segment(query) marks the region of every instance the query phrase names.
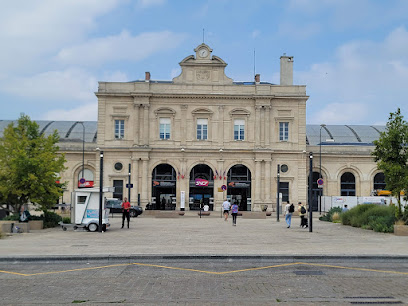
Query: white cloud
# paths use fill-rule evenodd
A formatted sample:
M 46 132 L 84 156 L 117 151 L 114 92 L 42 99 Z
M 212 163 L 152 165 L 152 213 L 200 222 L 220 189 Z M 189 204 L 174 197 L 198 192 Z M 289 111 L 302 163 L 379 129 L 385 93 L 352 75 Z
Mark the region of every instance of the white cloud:
M 96 98 L 93 93 L 97 90 L 97 80 L 94 76 L 83 70 L 79 69 L 69 69 L 62 71 L 50 71 L 37 74 L 32 76 L 11 78 L 4 82 L 0 83 L 0 90 L 7 93 L 20 97 L 35 99 L 40 99 L 45 102 L 48 101 L 56 102 L 67 101 L 88 101 Z
M 95 66 L 111 62 L 124 60 L 129 61 L 139 61 L 144 59 L 159 51 L 163 50 L 163 48 L 168 49 L 177 47 L 184 39 L 185 35 L 173 33 L 169 31 L 146 33 L 141 34 L 133 37 L 128 31 L 122 31 L 119 35 L 93 39 L 83 44 L 65 48 L 60 51 L 56 57 L 55 60 L 61 63 L 68 64 L 75 64 L 85 66 Z
M 320 33 L 321 29 L 320 25 L 318 23 L 300 24 L 296 23 L 298 24 L 287 22 L 283 22 L 285 23 L 280 24 L 278 28 L 278 32 L 280 36 L 290 37 L 291 39 L 298 40 L 305 40 L 319 33 Z
M 44 65 L 48 57 L 53 55 L 62 45 L 67 44 L 77 43 L 83 40 L 89 32 L 96 27 L 95 19 L 100 16 L 105 14 L 115 8 L 120 0 L 61 0 L 57 1 L 51 0 L 33 0 L 29 1 L 19 0 L 3 2 L 0 6 L 0 29 L 7 29 L 0 32 L 0 39 L 2 42 L 2 48 L 0 48 L 0 65 L 3 71 L 9 71 L 13 73 L 19 70 L 29 71 L 34 67 L 38 68 Z
M 364 41 L 353 41 L 339 47 L 335 53 L 335 60 L 331 62 L 316 63 L 306 72 L 294 73 L 299 77 L 298 84 L 306 84 L 310 98 L 308 102 L 308 122 L 313 123 L 327 122 L 329 118 L 334 122 L 341 123 L 359 122 L 363 124 L 367 122 L 372 123 L 372 118 L 387 118 L 388 114 L 401 106 L 402 112 L 407 112 L 406 92 L 405 88 L 408 83 L 408 33 L 405 28 L 401 27 L 391 32 L 382 42 Z M 326 104 L 330 105 L 321 110 L 320 106 Z M 378 119 L 374 121 L 383 121 Z
M 64 120 L 75 121 L 73 120 L 80 121 L 97 121 L 97 112 L 98 106 L 96 101 L 92 103 L 88 103 L 72 109 L 54 109 L 50 111 L 45 113 L 41 120 Z
M 256 38 L 260 36 L 261 32 L 258 30 L 254 30 L 251 34 L 252 38 Z

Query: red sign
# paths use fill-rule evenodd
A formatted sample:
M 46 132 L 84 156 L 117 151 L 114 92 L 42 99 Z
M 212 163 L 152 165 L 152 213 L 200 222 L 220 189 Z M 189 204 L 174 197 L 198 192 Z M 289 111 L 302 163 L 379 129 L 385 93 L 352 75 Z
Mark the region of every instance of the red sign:
M 81 188 L 94 187 L 94 181 L 85 181 L 85 183 L 82 183 L 78 182 L 78 187 Z
M 203 187 L 208 186 L 209 182 L 208 180 L 202 179 L 196 179 L 195 181 L 195 185 L 198 186 L 199 186 Z

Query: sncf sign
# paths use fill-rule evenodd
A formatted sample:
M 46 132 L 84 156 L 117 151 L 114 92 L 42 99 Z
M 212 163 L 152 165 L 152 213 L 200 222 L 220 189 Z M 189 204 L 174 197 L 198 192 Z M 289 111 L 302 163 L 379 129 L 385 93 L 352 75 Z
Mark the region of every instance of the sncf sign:
M 198 186 L 205 187 L 203 186 L 208 186 L 209 182 L 208 180 L 202 179 L 196 179 L 195 181 L 195 185 Z

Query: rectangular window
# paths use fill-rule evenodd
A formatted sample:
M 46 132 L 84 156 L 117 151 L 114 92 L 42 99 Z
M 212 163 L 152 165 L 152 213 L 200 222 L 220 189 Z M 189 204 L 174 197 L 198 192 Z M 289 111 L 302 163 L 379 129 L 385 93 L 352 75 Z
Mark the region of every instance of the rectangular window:
M 289 122 L 280 122 L 279 125 L 279 137 L 280 141 L 288 141 L 289 139 Z
M 197 119 L 197 139 L 200 140 L 206 140 L 207 138 L 208 123 L 208 119 Z
M 245 122 L 245 120 L 234 120 L 234 140 L 244 140 Z
M 160 139 L 170 139 L 171 120 L 170 118 L 169 118 L 160 118 Z
M 113 198 L 116 198 L 122 200 L 123 198 L 123 180 L 113 180 L 113 187 L 115 187 L 115 189 L 113 193 Z
M 124 137 L 124 120 L 115 120 L 115 139 L 123 139 Z
M 289 182 L 280 182 L 279 186 L 280 192 L 281 194 L 282 192 L 282 203 L 285 203 L 289 201 Z

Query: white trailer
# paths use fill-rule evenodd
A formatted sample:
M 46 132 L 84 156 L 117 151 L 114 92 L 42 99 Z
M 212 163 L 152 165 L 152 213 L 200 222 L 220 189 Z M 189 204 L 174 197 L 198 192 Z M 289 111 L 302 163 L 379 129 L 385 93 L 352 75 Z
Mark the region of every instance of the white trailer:
M 98 231 L 99 227 L 99 195 L 100 191 L 99 188 L 85 188 L 81 189 L 76 189 L 73 193 L 72 197 L 72 201 L 74 204 L 74 208 L 71 216 L 74 221 L 73 223 L 74 229 L 76 228 L 83 227 L 87 229 L 92 232 Z M 109 209 L 106 208 L 106 198 L 102 196 L 102 231 L 104 231 L 110 226 L 109 221 Z M 102 192 L 112 192 L 112 187 L 104 187 Z

